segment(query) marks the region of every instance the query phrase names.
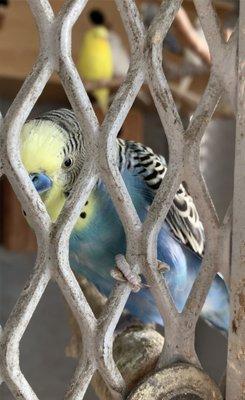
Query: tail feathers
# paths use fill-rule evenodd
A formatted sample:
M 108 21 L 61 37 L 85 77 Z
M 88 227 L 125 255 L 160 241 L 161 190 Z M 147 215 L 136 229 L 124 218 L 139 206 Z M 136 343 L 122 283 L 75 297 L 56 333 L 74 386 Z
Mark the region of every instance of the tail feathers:
M 107 88 L 101 88 L 93 91 L 93 94 L 99 106 L 103 112 L 104 113 L 106 113 L 108 109 L 109 99 L 109 89 Z

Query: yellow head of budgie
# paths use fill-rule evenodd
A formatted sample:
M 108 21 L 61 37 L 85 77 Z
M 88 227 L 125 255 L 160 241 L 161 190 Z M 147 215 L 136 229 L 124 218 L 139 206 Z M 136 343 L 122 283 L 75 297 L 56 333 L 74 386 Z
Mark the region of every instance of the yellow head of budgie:
M 53 222 L 55 221 L 60 213 L 69 194 L 73 187 L 84 161 L 84 151 L 83 138 L 80 127 L 74 115 L 70 110 L 63 109 L 48 112 L 39 118 L 31 120 L 24 125 L 21 134 L 21 144 L 20 148 L 22 161 L 35 187 L 39 193 Z M 85 210 L 82 210 L 81 215 L 76 225 L 80 229 L 87 224 L 93 205 L 93 195 L 86 204 Z
M 65 197 L 62 190 L 64 183 L 64 175 L 61 173 L 62 169 L 63 157 L 62 150 L 64 141 L 62 132 L 54 126 L 52 122 L 48 121 L 35 121 L 30 121 L 23 126 L 21 137 L 21 157 L 24 165 L 32 180 L 34 179 L 34 173 L 36 177 L 42 174 L 44 180 L 46 175 L 50 180 L 50 187 L 46 187 L 50 190 L 39 192 L 45 204 L 48 212 L 53 222 L 57 218 L 65 202 Z
M 108 31 L 106 27 L 99 25 L 90 29 L 84 34 L 81 45 L 78 58 L 78 69 L 83 79 L 94 82 L 98 81 L 111 79 L 113 75 L 113 63 L 111 46 L 109 42 Z M 92 93 L 101 109 L 105 112 L 108 108 L 109 96 L 109 89 L 105 87 L 94 90 Z

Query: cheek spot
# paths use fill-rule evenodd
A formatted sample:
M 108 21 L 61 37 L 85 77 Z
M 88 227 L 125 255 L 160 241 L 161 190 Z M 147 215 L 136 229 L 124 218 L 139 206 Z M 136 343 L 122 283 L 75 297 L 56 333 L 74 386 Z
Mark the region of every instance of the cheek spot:
M 96 213 L 97 209 L 97 201 L 94 195 L 95 194 L 91 194 L 84 204 L 83 208 L 80 209 L 80 213 L 74 228 L 75 231 L 80 232 L 89 227 L 91 222 L 92 221 Z

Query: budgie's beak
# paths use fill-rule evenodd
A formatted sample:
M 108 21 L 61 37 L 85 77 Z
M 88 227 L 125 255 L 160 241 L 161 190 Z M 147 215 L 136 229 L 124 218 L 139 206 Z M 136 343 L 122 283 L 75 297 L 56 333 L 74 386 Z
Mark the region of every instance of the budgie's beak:
M 46 192 L 48 190 L 52 187 L 52 181 L 46 174 L 42 173 L 30 173 L 29 175 L 32 182 L 39 194 Z

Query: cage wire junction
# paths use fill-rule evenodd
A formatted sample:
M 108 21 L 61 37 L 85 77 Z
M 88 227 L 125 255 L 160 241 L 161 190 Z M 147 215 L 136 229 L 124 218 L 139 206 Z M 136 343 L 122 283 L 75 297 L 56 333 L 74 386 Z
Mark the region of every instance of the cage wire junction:
M 40 51 L 34 66 L 1 123 L 1 172 L 7 176 L 22 206 L 28 213 L 37 237 L 38 249 L 36 264 L 33 273 L 21 294 L 1 334 L 1 380 L 5 382 L 16 399 L 39 400 L 20 369 L 19 344 L 50 279 L 55 279 L 66 299 L 82 332 L 85 344 L 72 381 L 65 395 L 65 399 L 82 399 L 94 373 L 97 368 L 116 399 L 123 399 L 127 390 L 125 383 L 114 361 L 112 351 L 114 331 L 130 293 L 130 285 L 125 283 L 116 283 L 100 317 L 96 319 L 69 265 L 69 235 L 99 176 L 105 183 L 123 224 L 127 239 L 127 251 L 125 260 L 134 271 L 143 273 L 151 287 L 161 314 L 165 322 L 165 341 L 157 367 L 158 371 L 179 361 L 190 364 L 178 374 L 188 377 L 188 368 L 200 369 L 200 364 L 194 348 L 195 331 L 196 323 L 212 281 L 218 271 L 222 273 L 231 290 L 231 325 L 229 336 L 226 400 L 245 400 L 244 374 L 245 370 L 245 324 L 244 320 L 245 302 L 244 286 L 245 278 L 245 221 L 244 204 L 245 182 L 244 176 L 245 144 L 244 130 L 245 126 L 244 111 L 245 1 L 240 1 L 240 14 L 237 26 L 228 42 L 224 41 L 211 0 L 193 0 L 212 56 L 211 74 L 206 89 L 187 129 L 184 129 L 162 68 L 162 43 L 181 5 L 182 0 L 164 0 L 147 32 L 142 23 L 134 0 L 115 0 L 129 39 L 131 54 L 130 66 L 125 80 L 117 92 L 103 123 L 99 124 L 71 56 L 71 32 L 74 24 L 88 1 L 82 0 L 69 0 L 64 3 L 58 14 L 54 15 L 48 0 L 27 0 L 38 27 L 40 42 Z M 54 70 L 58 73 L 65 91 L 85 135 L 86 158 L 76 186 L 67 201 L 56 223 L 52 224 L 43 203 L 33 187 L 20 159 L 19 136 L 22 127 Z M 168 140 L 169 150 L 169 164 L 167 173 L 150 209 L 146 221 L 141 223 L 116 165 L 116 137 L 144 81 L 148 84 Z M 157 271 L 156 248 L 156 236 L 182 180 L 187 183 L 196 204 L 205 228 L 206 238 L 206 247 L 201 269 L 182 313 L 177 312 L 164 280 Z M 228 95 L 237 120 L 234 198 L 233 205 L 232 250 L 231 274 L 230 269 L 230 233 L 231 217 L 229 211 L 224 221 L 219 221 L 199 167 L 199 149 L 202 136 L 223 92 Z M 220 398 L 220 394 L 213 391 L 213 399 Z M 139 400 L 141 395 L 136 392 L 132 398 Z M 150 390 L 145 398 L 151 399 Z

